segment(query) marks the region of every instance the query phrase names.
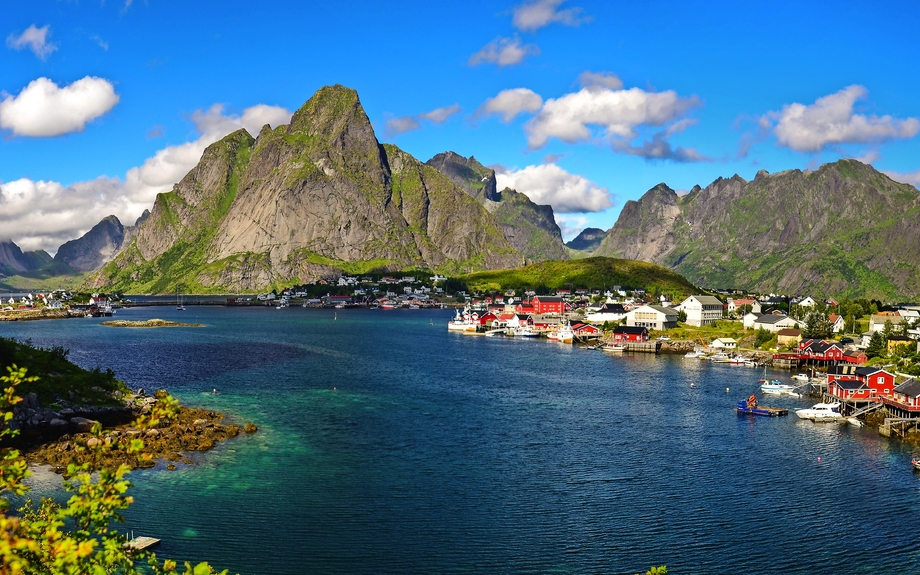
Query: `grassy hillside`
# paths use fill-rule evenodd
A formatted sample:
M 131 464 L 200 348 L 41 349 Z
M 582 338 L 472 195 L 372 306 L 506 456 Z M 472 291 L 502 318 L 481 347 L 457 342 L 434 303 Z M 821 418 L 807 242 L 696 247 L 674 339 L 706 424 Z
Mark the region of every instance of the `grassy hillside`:
M 617 285 L 624 287 L 641 288 L 655 294 L 665 294 L 677 301 L 692 294 L 700 293 L 699 289 L 677 273 L 657 265 L 639 261 L 600 257 L 592 257 L 578 260 L 541 262 L 516 269 L 478 272 L 457 278 L 465 282 L 469 290 L 480 291 L 515 289 L 566 289 L 610 289 Z

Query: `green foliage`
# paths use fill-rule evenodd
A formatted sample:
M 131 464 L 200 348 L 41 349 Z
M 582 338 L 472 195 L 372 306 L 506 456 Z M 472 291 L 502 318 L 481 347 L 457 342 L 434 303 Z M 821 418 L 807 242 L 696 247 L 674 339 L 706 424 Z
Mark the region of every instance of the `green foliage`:
M 820 311 L 814 310 L 807 314 L 805 320 L 805 326 L 802 332 L 802 337 L 806 339 L 826 339 L 832 336 L 833 332 L 833 328 L 826 314 Z
M 109 573 L 140 575 L 139 562 L 145 559 L 154 573 L 164 575 L 178 574 L 176 561 L 158 561 L 155 555 L 144 551 L 131 551 L 126 547 L 127 539 L 112 528 L 114 522 L 123 522 L 122 512 L 134 502 L 127 493 L 131 483 L 125 478 L 131 469 L 123 463 L 113 470 L 98 464 L 109 451 L 121 451 L 140 458 L 146 457 L 142 440 L 134 439 L 129 442 L 113 441 L 97 423 L 91 431 L 91 438 L 78 448 L 90 451 L 92 455 L 85 464 L 69 464 L 64 488 L 72 495 L 64 505 L 44 498 L 37 507 L 29 499 L 17 516 L 10 514 L 8 497 L 0 498 L 3 514 L 0 518 L 0 572 L 27 575 L 33 574 L 102 575 Z M 27 369 L 13 365 L 7 368 L 7 374 L 0 377 L 3 393 L 0 397 L 0 410 L 4 424 L 0 430 L 0 439 L 14 435 L 18 432 L 9 429 L 13 406 L 21 400 L 16 394 L 16 387 L 35 382 L 36 378 L 27 375 Z M 7 447 L 0 450 L 0 493 L 22 496 L 29 490 L 23 483 L 28 474 L 26 463 L 15 449 Z M 155 427 L 161 419 L 175 416 L 178 404 L 169 397 L 158 402 L 150 415 L 141 417 L 134 425 L 141 430 Z M 198 575 L 215 573 L 206 562 L 194 566 L 186 562 L 184 573 Z
M 756 348 L 761 348 L 767 343 L 773 340 L 774 334 L 767 330 L 763 328 L 759 328 L 756 333 L 755 337 L 754 346 Z
M 872 335 L 869 343 L 865 351 L 868 358 L 883 357 L 887 354 L 887 340 L 881 332 L 876 331 Z
M 472 291 L 504 290 L 512 286 L 522 286 L 544 294 L 551 290 L 562 288 L 570 284 L 576 288 L 597 289 L 608 289 L 616 285 L 644 288 L 648 291 L 670 294 L 674 301 L 701 291 L 683 277 L 663 267 L 643 262 L 602 257 L 593 257 L 577 260 L 543 262 L 514 269 L 479 272 L 459 277 Z

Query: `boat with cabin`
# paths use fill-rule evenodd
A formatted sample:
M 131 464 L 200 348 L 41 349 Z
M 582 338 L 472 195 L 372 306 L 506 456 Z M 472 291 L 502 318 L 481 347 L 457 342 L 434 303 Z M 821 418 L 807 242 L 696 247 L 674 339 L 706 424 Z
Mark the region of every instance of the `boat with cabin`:
M 479 324 L 478 319 L 478 314 L 472 313 L 469 307 L 464 308 L 463 313 L 458 309 L 456 312 L 454 319 L 448 322 L 448 330 L 452 331 L 475 332 Z M 387 309 L 383 306 L 380 306 L 384 309 Z
M 805 408 L 794 411 L 800 419 L 808 419 L 817 422 L 834 422 L 846 419 L 839 411 L 840 403 L 819 403 L 815 404 L 810 408 Z

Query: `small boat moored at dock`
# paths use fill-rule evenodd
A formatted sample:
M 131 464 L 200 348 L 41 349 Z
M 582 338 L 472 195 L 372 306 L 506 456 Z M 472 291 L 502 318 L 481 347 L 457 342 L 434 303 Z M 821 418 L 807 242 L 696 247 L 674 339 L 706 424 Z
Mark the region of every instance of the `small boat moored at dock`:
M 739 401 L 736 408 L 736 412 L 740 414 L 746 414 L 772 417 L 788 415 L 788 409 L 764 406 L 758 406 L 754 395 L 752 395 L 746 400 Z
M 808 419 L 817 422 L 823 422 L 840 421 L 846 419 L 839 411 L 840 403 L 818 403 L 809 408 L 800 409 L 795 411 L 796 415 L 801 419 Z

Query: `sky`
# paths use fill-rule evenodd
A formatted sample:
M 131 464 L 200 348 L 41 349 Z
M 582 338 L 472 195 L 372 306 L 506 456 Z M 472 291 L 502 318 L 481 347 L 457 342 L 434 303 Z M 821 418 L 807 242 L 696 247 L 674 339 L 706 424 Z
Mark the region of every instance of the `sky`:
M 0 15 L 0 240 L 12 240 L 24 250 L 43 249 L 52 253 L 112 213 L 128 226 L 196 165 L 205 147 L 241 126 L 255 136 L 263 124 L 281 125 L 321 87 L 338 83 L 356 90 L 381 142 L 392 143 L 424 162 L 445 150 L 473 157 L 496 170 L 499 184 L 527 194 L 535 203 L 552 205 L 566 241 L 586 227 L 612 228 L 623 206 L 663 182 L 680 193 L 737 174 L 750 181 L 759 171 L 810 170 L 845 157 L 861 160 L 901 182 L 920 185 L 920 35 L 916 34 L 920 3 L 907 1 L 793 2 L 689 2 L 530 0 L 519 2 L 341 1 L 187 2 L 160 0 L 32 0 L 5 4 Z

